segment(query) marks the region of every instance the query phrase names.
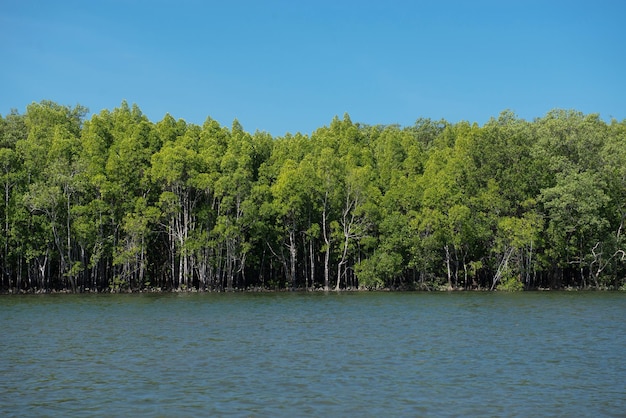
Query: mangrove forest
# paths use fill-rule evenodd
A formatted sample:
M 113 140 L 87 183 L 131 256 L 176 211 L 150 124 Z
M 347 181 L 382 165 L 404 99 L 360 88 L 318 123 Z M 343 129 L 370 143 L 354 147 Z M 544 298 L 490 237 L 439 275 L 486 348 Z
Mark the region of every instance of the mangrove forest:
M 554 110 L 529 122 L 506 110 L 483 124 L 418 118 L 412 126 L 359 124 L 346 114 L 308 134 L 295 133 L 276 138 L 265 132 L 248 133 L 236 119 L 229 128 L 208 117 L 201 126 L 166 114 L 160 122 L 150 121 L 137 106 L 122 102 L 120 107 L 89 116 L 87 108 L 42 101 L 0 117 L 0 229 L 0 290 L 5 293 L 66 291 L 81 292 L 172 290 L 180 291 L 397 289 L 416 290 L 458 289 L 509 290 L 556 289 L 626 289 L 626 121 L 606 121 L 598 115 L 571 110 Z

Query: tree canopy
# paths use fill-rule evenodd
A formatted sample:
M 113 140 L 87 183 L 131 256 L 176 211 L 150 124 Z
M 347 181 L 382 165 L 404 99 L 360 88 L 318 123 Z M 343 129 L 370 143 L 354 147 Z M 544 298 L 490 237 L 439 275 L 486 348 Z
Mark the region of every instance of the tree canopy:
M 167 115 L 154 124 L 134 105 L 105 110 L 86 119 L 87 109 L 45 101 L 29 105 L 23 115 L 16 111 L 0 117 L 0 183 L 2 187 L 0 257 L 2 291 L 91 291 L 285 289 L 449 289 L 624 288 L 626 284 L 626 121 L 605 122 L 598 115 L 558 109 L 528 122 L 507 110 L 483 125 L 421 118 L 409 127 L 355 124 L 346 113 L 308 135 L 297 133 L 275 138 L 264 132 L 247 133 L 236 119 L 228 129 L 209 117 L 201 127 Z

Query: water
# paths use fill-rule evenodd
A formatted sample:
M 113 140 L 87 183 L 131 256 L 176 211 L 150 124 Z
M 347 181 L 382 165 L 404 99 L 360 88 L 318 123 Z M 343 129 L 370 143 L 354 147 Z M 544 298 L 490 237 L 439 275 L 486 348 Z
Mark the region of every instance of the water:
M 548 292 L 544 293 L 337 293 L 80 295 L 0 296 L 0 416 L 229 416 L 255 417 L 330 416 L 436 416 L 626 416 L 626 293 Z

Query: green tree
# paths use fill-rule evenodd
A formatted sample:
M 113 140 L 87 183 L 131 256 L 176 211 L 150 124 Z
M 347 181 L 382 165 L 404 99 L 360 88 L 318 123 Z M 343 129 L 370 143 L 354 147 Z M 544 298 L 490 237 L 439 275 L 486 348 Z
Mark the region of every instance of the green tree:
M 316 165 L 316 173 L 309 178 L 317 180 L 317 186 L 313 189 L 317 191 L 316 196 L 317 205 L 320 211 L 319 228 L 322 234 L 324 259 L 323 267 L 324 275 L 324 289 L 329 291 L 330 281 L 330 268 L 331 254 L 334 242 L 331 228 L 331 224 L 336 215 L 340 199 L 340 185 L 343 179 L 341 162 L 336 153 L 332 148 L 324 147 L 319 151 L 319 155 Z
M 9 148 L 0 148 L 0 172 L 4 195 L 3 204 L 3 229 L 2 244 L 3 252 L 1 264 L 3 269 L 2 274 L 2 287 L 8 287 L 8 280 L 11 275 L 9 268 L 9 251 L 10 239 L 12 200 L 12 192 L 17 180 L 17 168 L 18 160 L 16 152 Z
M 306 203 L 306 195 L 302 187 L 301 180 L 298 175 L 298 162 L 289 159 L 284 161 L 275 183 L 271 187 L 273 203 L 272 210 L 277 220 L 277 225 L 285 239 L 284 243 L 288 251 L 288 255 L 284 254 L 282 245 L 277 249 L 272 250 L 279 258 L 283 265 L 287 281 L 292 288 L 296 288 L 297 274 L 297 264 L 298 244 L 297 237 L 300 230 L 300 222 L 305 212 L 304 206 Z
M 541 199 L 548 220 L 546 234 L 549 241 L 551 252 L 551 258 L 558 261 L 558 266 L 562 268 L 568 268 L 573 265 L 577 265 L 583 287 L 587 284 L 585 269 L 588 265 L 588 260 L 596 243 L 601 242 L 608 232 L 610 223 L 604 215 L 610 198 L 605 192 L 606 184 L 596 172 L 569 170 L 557 174 L 556 185 L 542 190 Z
M 28 105 L 25 122 L 29 132 L 27 138 L 16 141 L 16 147 L 24 165 L 24 174 L 28 184 L 28 191 L 24 194 L 23 202 L 32 215 L 43 215 L 52 235 L 48 242 L 52 243 L 59 260 L 57 275 L 64 287 L 67 279 L 71 288 L 76 290 L 76 278 L 81 268 L 80 264 L 74 264 L 73 255 L 71 208 L 80 199 L 81 180 L 81 168 L 79 163 L 80 143 L 79 137 L 82 126 L 82 119 L 87 110 L 80 106 L 71 108 L 44 101 L 39 104 Z M 26 251 L 31 254 L 37 253 L 41 255 L 41 251 Z M 43 258 L 47 260 L 48 250 Z M 47 262 L 38 262 L 40 266 Z
M 247 240 L 252 219 L 247 212 L 252 207 L 248 202 L 258 163 L 255 154 L 255 148 L 252 136 L 245 131 L 236 119 L 232 125 L 230 137 L 220 163 L 220 176 L 215 185 L 215 195 L 218 203 L 216 224 L 213 233 L 223 254 L 222 259 L 223 271 L 226 278 L 226 289 L 233 290 L 237 276 L 241 283 L 245 288 L 245 278 L 246 262 L 250 246 Z
M 195 212 L 197 201 L 197 190 L 194 184 L 194 178 L 200 170 L 201 162 L 197 152 L 197 145 L 199 137 L 199 129 L 192 128 L 184 131 L 183 135 L 175 138 L 175 142 L 166 142 L 161 149 L 152 156 L 151 167 L 151 177 L 154 181 L 163 183 L 163 191 L 160 197 L 161 209 L 166 218 L 166 222 L 170 247 L 170 268 L 174 287 L 181 288 L 189 288 L 192 283 L 192 270 L 194 266 L 194 253 L 186 246 L 195 226 Z
M 336 230 L 338 236 L 337 240 L 340 244 L 340 249 L 335 290 L 340 290 L 341 280 L 344 277 L 347 285 L 348 271 L 349 252 L 357 250 L 359 242 L 368 236 L 371 229 L 373 220 L 377 217 L 377 205 L 380 200 L 380 192 L 373 181 L 374 173 L 370 166 L 358 167 L 347 166 L 342 193 L 342 204 Z

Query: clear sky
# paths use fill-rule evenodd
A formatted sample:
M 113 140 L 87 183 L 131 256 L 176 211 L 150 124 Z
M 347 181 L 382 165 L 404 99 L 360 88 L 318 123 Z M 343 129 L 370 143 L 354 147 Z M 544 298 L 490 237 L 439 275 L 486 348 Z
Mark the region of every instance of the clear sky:
M 587 113 L 599 113 L 605 119 L 626 119 L 626 0 L 456 0 L 409 1 L 327 0 L 197 0 L 72 0 L 0 0 L 0 115 L 14 108 L 23 114 L 28 104 L 45 99 L 68 105 L 82 104 L 95 113 L 120 106 L 122 100 L 136 104 L 155 123 L 167 114 L 201 125 L 208 116 L 229 127 L 236 117 L 247 131 L 264 130 L 275 136 L 297 132 L 308 133 L 331 122 L 332 117 L 348 112 L 354 123 L 412 125 L 419 117 L 483 123 L 507 108 L 529 121 L 554 108 L 574 109 Z

